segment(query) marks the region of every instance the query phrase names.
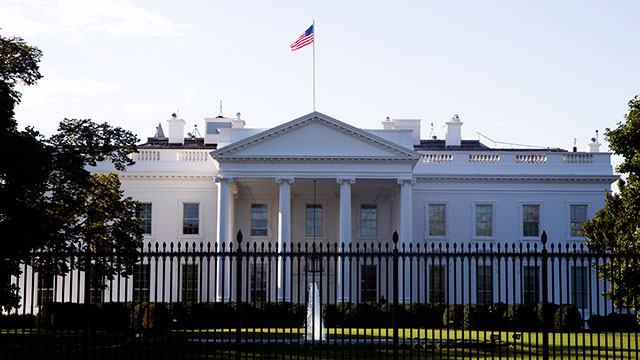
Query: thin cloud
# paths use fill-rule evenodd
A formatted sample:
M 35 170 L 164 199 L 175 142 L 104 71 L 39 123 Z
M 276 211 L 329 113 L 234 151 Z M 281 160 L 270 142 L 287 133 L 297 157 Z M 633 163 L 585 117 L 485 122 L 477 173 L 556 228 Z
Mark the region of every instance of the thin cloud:
M 155 11 L 137 5 L 125 0 L 94 0 L 90 1 L 78 0 L 8 0 L 0 14 L 0 24 L 3 24 L 3 32 L 26 37 L 32 37 L 46 34 L 65 37 L 67 42 L 82 43 L 87 33 L 102 33 L 117 37 L 145 37 L 178 38 L 184 36 L 184 32 L 192 27 L 185 24 L 177 24 L 167 17 Z
M 20 106 L 28 107 L 57 102 L 61 99 L 68 100 L 78 100 L 87 96 L 91 96 L 112 94 L 121 91 L 124 87 L 118 84 L 106 82 L 90 78 L 45 77 L 39 81 L 38 86 L 23 89 L 23 101 Z

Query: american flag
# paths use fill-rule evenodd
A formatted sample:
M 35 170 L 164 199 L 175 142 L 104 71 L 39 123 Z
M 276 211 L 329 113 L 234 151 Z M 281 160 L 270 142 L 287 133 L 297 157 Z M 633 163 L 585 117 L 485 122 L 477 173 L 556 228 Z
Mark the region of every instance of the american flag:
M 295 42 L 290 45 L 291 49 L 291 51 L 294 51 L 299 49 L 313 42 L 314 36 L 313 34 L 314 30 L 314 25 L 311 25 Z

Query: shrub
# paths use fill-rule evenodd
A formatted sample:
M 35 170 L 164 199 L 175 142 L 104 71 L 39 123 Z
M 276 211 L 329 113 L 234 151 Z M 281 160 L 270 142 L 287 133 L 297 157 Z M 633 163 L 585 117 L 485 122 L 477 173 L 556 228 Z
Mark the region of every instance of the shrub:
M 569 304 L 563 304 L 558 307 L 555 314 L 555 329 L 561 331 L 575 331 L 583 328 L 583 321 L 579 311 L 575 305 Z
M 487 308 L 487 320 L 486 329 L 497 330 L 504 330 L 508 329 L 508 321 L 507 314 L 508 306 L 501 302 L 490 304 Z
M 534 330 L 538 329 L 538 318 L 534 310 L 533 305 L 529 304 L 510 304 L 507 309 L 508 329 L 511 330 Z
M 11 314 L 9 315 L 0 315 L 0 329 L 21 329 L 32 328 L 36 327 L 36 315 L 27 314 L 23 315 L 19 314 Z
M 638 324 L 636 316 L 632 314 L 611 313 L 606 316 L 606 331 L 628 332 L 633 331 L 640 331 L 640 325 Z
M 413 326 L 421 328 L 440 328 L 444 327 L 443 320 L 444 311 L 447 306 L 446 304 L 438 303 L 434 304 L 424 303 L 416 303 L 411 305 L 410 316 Z
M 587 321 L 588 326 L 591 331 L 596 332 L 603 332 L 607 330 L 607 321 L 605 316 L 599 315 L 591 315 Z
M 555 318 L 555 314 L 559 306 L 553 303 L 547 303 L 545 307 L 542 302 L 536 304 L 535 309 L 536 315 L 538 319 L 538 329 L 542 329 L 543 315 L 545 320 L 546 318 L 547 327 L 549 330 L 554 326 Z
M 453 329 L 461 329 L 462 327 L 464 316 L 463 305 L 459 304 L 449 304 L 446 308 L 443 314 L 443 322 L 445 327 Z
M 97 305 L 96 317 L 91 325 L 96 329 L 109 330 L 115 330 L 126 329 L 130 327 L 131 321 L 130 304 L 115 302 L 109 302 Z
M 44 328 L 59 330 L 70 330 L 83 329 L 86 325 L 88 320 L 95 321 L 97 313 L 99 310 L 97 305 L 93 304 L 88 305 L 75 303 L 50 303 L 43 305 L 38 315 L 38 321 L 40 325 L 46 327 Z

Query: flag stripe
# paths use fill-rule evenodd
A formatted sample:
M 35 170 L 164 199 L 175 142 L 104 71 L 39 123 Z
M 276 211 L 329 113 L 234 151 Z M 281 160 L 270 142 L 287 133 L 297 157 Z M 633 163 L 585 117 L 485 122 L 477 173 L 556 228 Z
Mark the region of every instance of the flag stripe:
M 300 36 L 295 42 L 290 45 L 291 49 L 291 51 L 294 51 L 299 49 L 313 42 L 314 38 L 313 33 L 314 32 L 313 25 L 312 25 L 304 32 Z

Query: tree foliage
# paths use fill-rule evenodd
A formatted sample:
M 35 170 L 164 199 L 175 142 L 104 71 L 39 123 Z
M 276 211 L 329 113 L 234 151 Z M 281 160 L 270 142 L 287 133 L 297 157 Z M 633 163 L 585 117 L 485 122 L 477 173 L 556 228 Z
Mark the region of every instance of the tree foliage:
M 19 131 L 14 116 L 14 107 L 19 103 L 21 94 L 15 89 L 17 85 L 33 85 L 42 77 L 37 66 L 42 53 L 37 48 L 29 46 L 20 38 L 8 38 L 0 36 L 0 131 L 0 205 L 0 226 L 2 253 L 0 260 L 0 308 L 9 309 L 18 305 L 17 285 L 11 282 L 10 277 L 21 274 L 21 264 L 27 264 L 54 274 L 62 274 L 70 270 L 67 254 L 82 251 L 118 253 L 118 261 L 107 264 L 95 263 L 91 272 L 96 276 L 111 276 L 118 272 L 129 272 L 137 258 L 137 250 L 143 238 L 137 217 L 136 202 L 124 197 L 117 174 L 93 174 L 87 169 L 103 161 L 110 161 L 118 171 L 134 163 L 128 155 L 136 150 L 135 143 L 139 140 L 131 132 L 105 124 L 97 124 L 89 120 L 64 119 L 60 124 L 57 134 L 47 139 L 31 128 Z M 38 256 L 39 251 L 59 254 L 55 256 Z
M 624 160 L 616 169 L 620 173 L 628 174 L 626 180 L 622 179 L 618 181 L 619 193 L 611 193 L 607 192 L 604 207 L 596 213 L 595 217 L 585 223 L 584 228 L 589 250 L 604 253 L 620 254 L 620 256 L 612 256 L 598 269 L 600 278 L 610 281 L 611 286 L 606 295 L 613 300 L 617 306 L 631 307 L 636 309 L 640 309 L 640 261 L 632 256 L 639 254 L 640 246 L 640 97 L 636 96 L 629 103 L 629 110 L 625 117 L 625 121 L 617 124 L 615 130 L 607 129 L 605 135 L 614 153 L 623 156 Z

